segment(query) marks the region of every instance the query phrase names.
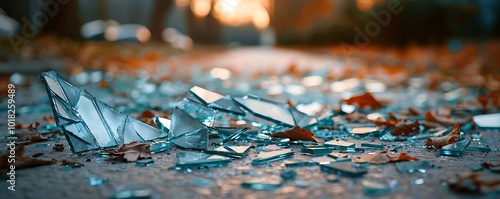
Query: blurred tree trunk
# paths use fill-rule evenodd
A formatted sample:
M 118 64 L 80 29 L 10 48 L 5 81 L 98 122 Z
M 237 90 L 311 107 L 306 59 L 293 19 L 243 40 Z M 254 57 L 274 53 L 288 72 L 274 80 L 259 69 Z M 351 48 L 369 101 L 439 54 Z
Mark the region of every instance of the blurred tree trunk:
M 150 26 L 149 28 L 151 32 L 151 40 L 154 41 L 162 41 L 162 32 L 165 26 L 166 21 L 169 10 L 173 4 L 172 0 L 155 0 L 154 6 L 152 9 L 152 14 L 150 20 Z
M 221 43 L 222 33 L 222 26 L 212 14 L 212 10 L 205 18 L 200 18 L 194 15 L 194 14 L 189 6 L 187 8 L 187 29 L 188 35 L 193 39 L 194 43 L 201 44 L 217 44 Z
M 71 0 L 64 4 L 59 4 L 59 9 L 53 17 L 49 17 L 49 21 L 42 29 L 44 34 L 50 34 L 62 37 L 66 37 L 76 39 L 80 39 L 81 37 L 80 32 L 80 28 L 82 24 L 79 14 L 78 0 Z

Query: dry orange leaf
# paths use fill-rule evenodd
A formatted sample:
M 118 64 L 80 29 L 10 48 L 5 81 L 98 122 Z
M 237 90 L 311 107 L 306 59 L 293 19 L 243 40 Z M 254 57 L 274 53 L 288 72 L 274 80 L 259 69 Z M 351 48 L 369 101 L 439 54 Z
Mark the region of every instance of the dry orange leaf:
M 401 135 L 406 136 L 411 136 L 415 135 L 419 133 L 419 123 L 420 122 L 416 121 L 412 123 L 405 123 L 404 121 L 400 121 L 402 122 L 397 123 L 395 129 L 394 128 L 391 132 L 392 135 L 399 136 Z
M 49 124 L 55 125 L 56 124 L 55 119 L 53 116 L 43 116 L 43 117 L 42 119 Z
M 122 156 L 121 157 L 128 162 L 134 162 L 138 160 L 139 159 L 146 159 L 151 158 L 150 145 L 149 143 L 145 143 L 131 142 L 131 143 L 124 145 L 118 149 L 118 152 L 112 151 L 108 151 L 112 155 Z
M 396 125 L 397 123 L 398 125 L 398 121 L 396 120 L 391 120 L 393 119 L 388 120 L 384 118 L 380 117 L 378 117 L 374 122 L 377 127 L 384 126 L 387 128 L 389 128 Z
M 379 153 L 375 153 L 377 154 L 372 154 L 364 155 L 358 158 L 359 159 L 354 159 L 353 162 L 358 163 L 369 163 L 378 164 L 382 164 L 390 162 L 390 158 L 385 154 Z
M 28 157 L 21 156 L 24 151 L 24 145 L 22 144 L 17 146 L 14 150 L 15 152 L 15 156 L 18 157 L 15 162 L 15 168 L 17 169 L 21 169 L 35 167 L 44 165 L 53 164 L 57 162 L 58 161 L 54 159 L 48 160 L 44 160 Z M 9 168 L 11 164 L 9 161 L 9 156 L 10 154 L 8 152 L 1 155 L 0 156 L 0 169 L 4 169 Z
M 462 119 L 456 119 L 451 117 L 451 115 L 447 114 L 440 116 L 442 117 L 437 116 L 437 111 L 427 111 L 425 115 L 426 120 L 430 122 L 438 123 L 445 126 L 451 126 L 458 123 L 461 124 L 465 123 L 470 120 L 470 118 Z
M 360 108 L 365 108 L 367 107 L 371 109 L 377 109 L 382 108 L 382 103 L 377 100 L 372 94 L 367 92 L 367 93 L 361 95 L 355 96 L 352 97 L 346 100 L 343 101 L 346 103 L 352 105 L 354 105 Z
M 450 144 L 455 143 L 460 137 L 460 125 L 458 124 L 454 124 L 451 131 L 445 136 L 434 138 L 428 138 L 428 139 L 425 144 L 425 146 L 431 146 L 435 148 L 435 149 L 439 149 L 444 146 Z
M 481 173 L 477 172 L 475 173 L 471 172 L 467 172 L 459 175 L 458 179 L 454 182 L 449 183 L 449 188 L 457 191 L 466 192 L 478 192 L 487 193 L 491 192 L 496 191 L 500 188 L 500 175 L 482 172 Z
M 364 114 L 357 112 L 352 112 L 354 113 L 347 114 L 344 116 L 347 121 L 352 122 L 356 121 L 357 122 L 367 122 L 369 121 L 366 114 Z
M 270 136 L 275 137 L 284 138 L 288 138 L 292 141 L 298 140 L 309 141 L 318 142 L 322 142 L 324 141 L 320 139 L 315 137 L 314 133 L 306 129 L 304 129 L 298 126 L 296 126 L 288 130 L 281 132 L 277 132 L 270 135 Z
M 394 155 L 390 156 L 392 155 L 387 154 L 387 151 L 381 151 L 380 153 L 370 154 L 364 155 L 358 158 L 353 160 L 356 163 L 365 163 L 382 164 L 391 162 L 412 161 L 417 161 L 420 159 L 411 156 L 406 153 L 402 153 Z
M 287 99 L 286 104 L 290 106 L 291 107 L 295 108 L 295 104 L 289 99 Z

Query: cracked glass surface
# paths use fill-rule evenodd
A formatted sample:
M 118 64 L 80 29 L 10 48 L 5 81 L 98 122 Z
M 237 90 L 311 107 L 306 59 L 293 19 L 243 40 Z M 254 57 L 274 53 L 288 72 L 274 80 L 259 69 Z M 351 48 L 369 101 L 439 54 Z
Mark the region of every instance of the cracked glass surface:
M 98 100 L 88 92 L 72 85 L 53 71 L 41 73 L 41 79 L 45 86 L 49 97 L 57 125 L 62 127 L 64 133 L 71 147 L 72 153 L 77 153 L 97 149 L 114 147 L 134 141 L 147 141 L 167 137 L 167 133 L 146 124 L 128 115 L 121 113 L 113 108 Z

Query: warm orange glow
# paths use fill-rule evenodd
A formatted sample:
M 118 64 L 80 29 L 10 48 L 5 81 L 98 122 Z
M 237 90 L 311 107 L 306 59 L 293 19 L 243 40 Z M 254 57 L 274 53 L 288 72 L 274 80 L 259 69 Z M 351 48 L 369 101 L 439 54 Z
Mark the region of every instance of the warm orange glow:
M 263 29 L 264 29 L 269 26 L 270 20 L 270 19 L 267 11 L 262 7 L 258 7 L 259 9 L 254 10 L 253 15 L 253 21 L 252 21 L 255 27 L 262 30 Z
M 175 4 L 179 7 L 183 8 L 189 5 L 189 0 L 175 0 Z
M 356 0 L 356 3 L 360 11 L 361 10 L 363 12 L 367 12 L 367 11 L 371 10 L 376 3 L 377 0 Z
M 149 40 L 151 36 L 151 34 L 149 30 L 145 27 L 139 27 L 136 32 L 136 36 L 139 41 L 143 43 L 149 41 Z
M 270 20 L 269 11 L 268 11 L 271 6 L 271 2 L 262 0 L 216 0 L 213 11 L 214 15 L 218 21 L 225 25 L 234 26 L 238 26 L 247 24 L 252 23 L 256 28 L 260 29 L 264 29 L 269 26 Z
M 192 0 L 190 6 L 195 16 L 202 18 L 206 16 L 210 13 L 211 8 L 211 4 L 212 4 L 211 0 Z

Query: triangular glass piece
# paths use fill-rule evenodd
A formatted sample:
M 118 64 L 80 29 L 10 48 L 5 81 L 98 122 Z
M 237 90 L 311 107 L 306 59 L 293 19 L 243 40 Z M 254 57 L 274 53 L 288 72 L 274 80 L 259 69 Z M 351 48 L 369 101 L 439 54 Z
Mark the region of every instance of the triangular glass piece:
M 438 167 L 427 161 L 408 161 L 404 162 L 398 162 L 394 164 L 396 168 L 398 171 L 403 173 L 406 172 L 410 173 L 417 172 L 425 173 L 426 171 L 426 169 L 434 168 L 438 168 Z
M 61 81 L 61 86 L 62 88 L 65 92 L 66 96 L 68 99 L 71 106 L 75 106 L 77 104 L 80 94 L 81 96 L 82 89 L 75 87 L 70 84 L 66 81 L 62 79 L 59 79 L 60 83 Z
M 294 152 L 290 149 L 282 149 L 280 150 L 268 152 L 262 152 L 258 154 L 257 158 L 254 158 L 251 163 L 254 165 L 260 164 L 267 163 L 284 159 L 290 157 L 294 155 Z
M 170 128 L 174 137 L 177 137 L 189 132 L 205 127 L 207 127 L 205 125 L 194 118 L 190 115 L 179 108 L 175 106 L 172 116 L 171 124 Z
M 177 107 L 190 115 L 197 120 L 201 122 L 207 126 L 211 126 L 213 122 L 215 115 L 215 110 L 209 108 L 197 103 L 186 98 L 184 98 L 177 106 Z
M 463 152 L 467 149 L 471 141 L 466 139 L 466 140 L 459 141 L 452 144 L 447 145 L 442 147 L 439 151 L 440 156 L 441 155 L 454 156 L 462 156 Z
M 210 155 L 210 154 L 194 152 L 179 151 L 178 150 L 177 155 L 176 167 L 184 168 L 197 167 L 215 167 L 224 166 L 233 160 L 231 158 L 217 155 Z
M 95 139 L 83 124 L 79 122 L 75 122 L 77 123 L 73 123 L 67 124 L 62 126 L 63 131 L 66 138 L 67 139 L 73 153 L 81 152 L 96 149 L 100 148 L 99 147 Z
M 206 105 L 210 103 L 212 103 L 219 100 L 224 97 L 224 96 L 218 93 L 214 92 L 208 90 L 197 86 L 193 86 L 190 90 L 190 93 L 201 101 L 203 101 L 205 104 Z
M 208 136 L 210 132 L 210 131 L 207 126 L 202 128 L 198 129 L 181 135 L 173 138 L 171 142 L 178 146 L 187 149 L 197 149 L 204 150 L 208 148 Z
M 129 117 L 126 117 L 122 124 L 117 128 L 117 134 L 118 132 L 123 139 L 123 140 L 119 141 L 125 144 L 127 144 L 135 141 L 140 142 L 144 142 L 145 140 L 140 136 L 138 134 L 134 128 L 134 127 L 132 124 L 132 122 Z
M 294 118 L 294 119 L 296 126 L 305 127 L 311 125 L 312 125 L 318 122 L 316 118 L 310 116 L 292 107 L 290 107 L 290 110 Z
M 62 99 L 67 102 L 68 102 L 68 100 L 64 92 L 60 86 L 59 79 L 58 75 L 54 73 L 48 73 L 47 75 L 41 76 L 43 77 L 42 79 L 45 83 L 45 85 L 48 90 L 49 91 L 55 94 Z
M 208 107 L 212 108 L 226 112 L 232 113 L 238 115 L 244 116 L 245 114 L 245 112 L 239 108 L 240 107 L 236 104 L 231 96 L 224 96 L 224 97 L 212 103 L 208 104 Z
M 243 108 L 257 116 L 262 118 L 268 120 L 278 123 L 282 123 L 291 127 L 295 126 L 295 122 L 289 106 L 285 104 L 275 102 L 268 100 L 262 99 L 254 96 L 246 95 L 248 96 L 234 98 L 235 101 Z
M 108 129 L 107 125 L 101 115 L 100 111 L 95 103 L 95 98 L 85 91 L 85 94 L 81 96 L 76 107 L 76 109 L 82 119 L 87 125 L 87 126 L 94 136 L 100 146 L 105 148 L 110 147 L 117 146 L 118 144 L 111 132 Z
M 78 121 L 79 119 L 74 112 L 75 111 L 71 108 L 67 107 L 63 100 L 57 97 L 53 97 L 52 100 L 52 102 L 54 106 L 56 116 L 55 118 L 58 123 L 56 123 L 60 126 L 64 124 L 64 120 L 58 120 L 62 118 L 72 121 Z
M 165 132 L 169 133 L 170 132 L 171 124 L 171 120 L 166 118 L 160 117 L 156 117 L 154 121 L 157 126 L 162 130 Z
M 249 146 L 218 146 L 213 149 L 204 151 L 209 154 L 213 154 L 225 156 L 238 158 L 242 158 L 245 157 L 250 150 L 251 147 Z
M 46 87 L 48 96 L 58 125 L 63 125 L 63 130 L 65 134 L 71 133 L 74 137 L 66 137 L 70 145 L 81 146 L 72 148 L 73 153 L 77 153 L 89 150 L 119 146 L 123 139 L 122 134 L 131 135 L 136 136 L 128 140 L 137 139 L 133 141 L 142 141 L 165 137 L 166 134 L 131 117 L 127 120 L 127 115 L 119 112 L 107 105 L 97 100 L 93 96 L 83 89 L 73 86 L 62 78 L 54 71 L 45 72 L 40 75 L 42 81 Z M 76 140 L 72 138 L 76 137 L 89 143 L 93 147 L 83 147 L 83 145 L 71 142 Z M 117 130 L 122 126 L 121 131 Z M 130 123 L 130 127 L 125 126 Z

